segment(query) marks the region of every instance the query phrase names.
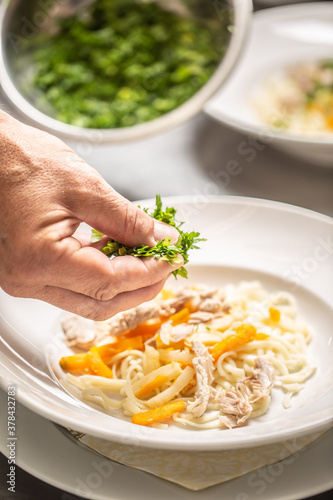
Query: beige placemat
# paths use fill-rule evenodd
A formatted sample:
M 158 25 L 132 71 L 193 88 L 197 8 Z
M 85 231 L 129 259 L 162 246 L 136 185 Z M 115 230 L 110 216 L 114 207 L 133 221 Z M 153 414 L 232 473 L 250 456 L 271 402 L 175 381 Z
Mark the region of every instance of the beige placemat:
M 329 427 L 323 431 L 278 443 L 240 450 L 233 450 L 196 452 L 160 450 L 128 445 L 112 442 L 70 430 L 72 434 L 82 443 L 105 457 L 127 466 L 144 471 L 182 486 L 191 490 L 200 490 L 241 476 L 261 467 L 270 465 L 286 458 L 296 453 L 329 430 Z

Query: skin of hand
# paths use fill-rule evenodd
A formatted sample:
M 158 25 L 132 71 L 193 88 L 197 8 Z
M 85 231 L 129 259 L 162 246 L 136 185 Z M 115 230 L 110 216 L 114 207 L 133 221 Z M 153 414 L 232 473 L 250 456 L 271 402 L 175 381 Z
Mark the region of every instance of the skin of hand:
M 108 238 L 91 245 L 89 235 L 76 233 L 81 221 L 127 246 L 154 245 L 169 235 L 175 243 L 179 234 L 175 228 L 157 221 L 116 192 L 96 171 L 82 160 L 61 140 L 49 134 L 23 124 L 0 110 L 0 286 L 7 293 L 16 297 L 26 297 L 39 299 L 66 310 L 94 320 L 104 320 L 123 310 L 133 307 L 156 296 L 173 270 L 180 267 L 182 263 L 172 265 L 159 259 L 124 256 L 110 259 L 100 251 Z

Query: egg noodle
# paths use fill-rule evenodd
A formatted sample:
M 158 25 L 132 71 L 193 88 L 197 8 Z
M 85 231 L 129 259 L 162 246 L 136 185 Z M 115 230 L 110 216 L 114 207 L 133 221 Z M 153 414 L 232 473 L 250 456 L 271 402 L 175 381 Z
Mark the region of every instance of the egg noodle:
M 310 331 L 306 325 L 298 320 L 295 298 L 287 292 L 268 293 L 258 281 L 241 283 L 213 289 L 205 286 L 184 287 L 177 290 L 163 290 L 156 300 L 112 318 L 105 322 L 95 324 L 97 335 L 88 351 L 60 359 L 60 365 L 65 372 L 64 383 L 68 388 L 77 388 L 83 401 L 95 403 L 112 415 L 120 411 L 134 423 L 164 428 L 176 422 L 187 428 L 207 429 L 220 428 L 231 428 L 246 424 L 248 419 L 264 415 L 270 404 L 272 386 L 283 391 L 283 407 L 291 407 L 291 398 L 303 388 L 305 381 L 315 373 L 316 366 L 309 358 L 306 351 L 311 339 Z M 133 320 L 136 313 L 165 303 L 170 307 L 170 315 L 151 317 L 113 338 L 112 323 L 117 329 L 128 313 Z M 105 345 L 105 337 L 101 338 L 100 331 L 107 332 L 109 342 Z

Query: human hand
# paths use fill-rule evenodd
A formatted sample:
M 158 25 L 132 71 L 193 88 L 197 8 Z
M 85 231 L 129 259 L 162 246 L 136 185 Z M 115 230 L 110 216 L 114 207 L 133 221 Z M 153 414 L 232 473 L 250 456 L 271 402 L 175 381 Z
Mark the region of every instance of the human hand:
M 130 256 L 117 257 L 111 260 L 100 251 L 106 240 L 91 245 L 89 235 L 74 233 L 82 221 L 110 237 L 128 246 L 151 245 L 169 236 L 176 242 L 179 234 L 175 228 L 156 221 L 112 189 L 98 173 L 75 154 L 67 145 L 57 138 L 39 130 L 22 124 L 0 110 L 0 286 L 9 294 L 18 297 L 36 298 L 85 317 L 97 320 L 104 320 L 121 311 L 135 306 L 156 296 L 172 271 L 181 266 L 182 262 L 172 266 L 164 261 L 150 258 L 140 259 Z

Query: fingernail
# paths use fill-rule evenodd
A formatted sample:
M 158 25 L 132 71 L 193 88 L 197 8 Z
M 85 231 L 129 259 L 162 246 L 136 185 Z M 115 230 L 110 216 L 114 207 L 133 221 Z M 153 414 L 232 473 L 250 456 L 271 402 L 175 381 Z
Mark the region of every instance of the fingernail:
M 174 227 L 160 221 L 156 220 L 154 220 L 154 237 L 156 241 L 160 241 L 168 237 L 171 237 L 171 241 L 172 243 L 176 243 L 178 241 L 179 233 Z

